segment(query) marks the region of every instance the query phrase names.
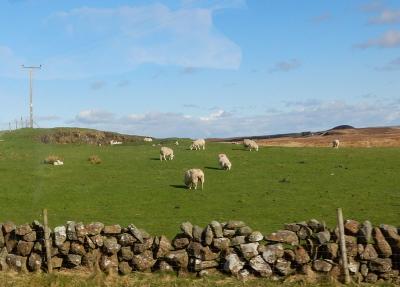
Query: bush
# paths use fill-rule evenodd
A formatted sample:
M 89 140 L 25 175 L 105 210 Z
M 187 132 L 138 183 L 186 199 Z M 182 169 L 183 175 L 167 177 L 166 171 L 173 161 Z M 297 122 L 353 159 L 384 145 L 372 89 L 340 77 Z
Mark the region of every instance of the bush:
M 89 157 L 88 160 L 91 164 L 100 164 L 102 161 L 97 155 L 93 155 Z
M 62 158 L 58 157 L 60 156 L 52 155 L 50 155 L 46 157 L 44 161 L 44 163 L 49 164 L 55 164 L 53 163 L 59 161 L 57 160 L 63 161 Z

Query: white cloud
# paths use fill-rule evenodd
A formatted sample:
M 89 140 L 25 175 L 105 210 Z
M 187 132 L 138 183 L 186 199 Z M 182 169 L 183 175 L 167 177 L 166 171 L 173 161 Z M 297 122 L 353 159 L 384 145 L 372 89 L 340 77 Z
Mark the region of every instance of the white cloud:
M 385 64 L 386 65 L 376 67 L 375 69 L 379 71 L 393 71 L 400 70 L 400 57 L 399 57 L 392 60 Z
M 238 69 L 240 65 L 242 56 L 240 47 L 226 36 L 216 29 L 213 22 L 213 14 L 216 8 L 202 8 L 190 7 L 173 10 L 162 4 L 154 4 L 141 6 L 124 6 L 113 8 L 94 8 L 86 7 L 63 11 L 54 14 L 47 19 L 46 23 L 56 29 L 73 43 L 80 43 L 76 46 L 69 47 L 69 52 L 65 55 L 61 51 L 45 61 L 49 74 L 62 77 L 69 75 L 75 77 L 128 71 L 141 64 L 148 63 L 160 65 L 171 65 L 183 67 L 225 69 Z M 52 67 L 58 67 L 62 65 L 64 71 L 61 75 L 57 69 L 52 70 Z M 109 57 L 104 55 L 114 55 Z
M 84 110 L 80 112 L 76 116 L 74 121 L 71 122 L 75 122 L 83 124 L 102 124 L 107 123 L 114 120 L 115 119 L 115 115 L 114 114 L 107 111 L 94 109 L 90 109 L 92 110 Z
M 369 21 L 370 24 L 393 24 L 400 23 L 400 10 L 390 9 L 385 9 L 381 11 L 380 11 L 378 15 L 375 16 L 370 18 Z
M 289 59 L 291 60 L 286 60 L 275 63 L 275 64 L 270 70 L 269 69 L 270 73 L 277 72 L 287 72 L 300 68 L 302 64 L 298 59 Z
M 106 122 L 103 116 L 98 117 L 87 111 L 82 112 L 74 119 L 73 124 L 133 134 L 148 135 L 159 137 L 171 137 L 175 136 L 196 138 L 197 137 L 225 137 L 270 134 L 293 132 L 324 130 L 342 124 L 348 124 L 358 127 L 392 125 L 400 125 L 399 101 L 389 100 L 383 101 L 374 99 L 351 103 L 343 101 L 319 101 L 309 100 L 290 103 L 282 110 L 273 109 L 263 114 L 245 116 L 220 109 L 204 116 L 194 116 L 181 113 L 165 112 L 154 112 L 142 114 L 133 114 L 119 117 L 115 117 L 110 113 Z
M 366 42 L 355 45 L 356 48 L 365 49 L 373 47 L 386 48 L 390 48 L 399 47 L 400 45 L 400 32 L 396 30 L 389 30 L 379 37 L 377 38 L 370 39 Z

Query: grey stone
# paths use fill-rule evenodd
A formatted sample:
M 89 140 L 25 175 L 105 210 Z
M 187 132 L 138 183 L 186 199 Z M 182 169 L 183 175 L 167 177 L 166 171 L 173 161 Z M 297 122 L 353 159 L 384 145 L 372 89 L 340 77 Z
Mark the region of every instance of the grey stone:
M 203 229 L 200 227 L 196 225 L 194 226 L 193 227 L 192 231 L 193 239 L 194 241 L 201 242 L 202 240 Z
M 204 231 L 203 238 L 203 244 L 207 245 L 211 245 L 212 243 L 212 241 L 214 237 L 212 229 L 210 225 L 207 225 L 207 226 Z
M 318 259 L 313 261 L 313 267 L 315 271 L 322 272 L 329 272 L 332 268 L 332 263 L 326 260 Z
M 369 269 L 374 272 L 384 273 L 387 272 L 391 271 L 392 267 L 392 262 L 390 258 L 378 258 L 371 260 L 369 263 Z
M 230 243 L 231 241 L 230 245 L 233 246 L 237 246 L 241 244 L 244 244 L 246 241 L 246 237 L 244 236 L 237 236 L 230 239 Z
M 249 243 L 245 244 L 240 244 L 240 249 L 242 254 L 245 259 L 249 259 L 254 257 L 258 255 L 258 247 L 259 243 Z
M 32 232 L 32 230 L 29 224 L 22 224 L 22 225 L 17 226 L 15 231 L 16 235 L 23 236 L 31 232 Z
M 161 236 L 159 239 L 159 243 L 157 248 L 156 257 L 157 258 L 163 257 L 164 256 L 170 252 L 173 249 L 171 244 L 169 240 L 164 236 Z
M 117 224 L 116 225 L 112 225 L 104 226 L 103 231 L 104 234 L 107 235 L 116 235 L 121 233 L 121 226 Z
M 277 259 L 282 257 L 284 254 L 284 250 L 282 244 L 278 243 L 279 244 L 267 245 L 265 247 L 265 251 L 262 252 L 262 256 L 265 261 L 270 264 L 273 264 Z
M 37 232 L 33 231 L 29 233 L 28 233 L 23 236 L 23 240 L 26 241 L 32 242 L 36 241 L 37 237 L 36 239 L 36 233 Z
M 231 220 L 230 221 L 229 220 L 225 226 L 226 229 L 237 229 L 245 226 L 246 225 L 243 221 Z
M 8 254 L 6 257 L 6 261 L 9 268 L 14 271 L 19 272 L 27 272 L 27 258 L 25 257 L 12 254 Z
M 132 268 L 129 264 L 128 262 L 120 262 L 118 266 L 119 272 L 119 273 L 123 275 L 127 275 L 131 273 L 132 272 Z
M 70 246 L 70 248 L 69 252 L 73 254 L 82 256 L 86 254 L 86 252 L 84 246 L 78 242 L 72 242 Z
M 131 223 L 128 227 L 129 232 L 140 242 L 143 243 L 143 232 L 135 226 L 132 224 Z
M 190 261 L 191 269 L 192 270 L 196 272 L 206 269 L 215 268 L 219 266 L 219 264 L 217 261 L 213 260 L 208 261 L 204 261 L 194 258 L 193 257 Z
M 172 243 L 176 250 L 177 249 L 182 249 L 186 248 L 189 244 L 190 242 L 188 238 L 181 235 L 178 235 L 178 236 L 174 238 Z
M 247 237 L 249 238 L 247 238 L 249 242 L 257 242 L 262 241 L 264 237 L 262 233 L 258 231 L 254 231 Z
M 236 230 L 232 229 L 224 229 L 223 232 L 223 236 L 227 238 L 233 238 L 231 237 L 235 236 L 236 232 Z
M 33 251 L 39 253 L 41 253 L 43 251 L 42 244 L 40 242 L 36 241 L 34 244 Z
M 220 250 L 227 250 L 229 248 L 230 244 L 230 239 L 228 238 L 224 238 L 224 237 L 222 238 L 214 238 L 212 244 L 213 248 Z
M 58 226 L 54 228 L 54 242 L 56 246 L 60 246 L 61 245 L 65 242 L 67 238 L 66 227 L 64 226 Z
M 223 266 L 224 271 L 227 272 L 232 273 L 230 274 L 236 275 L 238 274 L 240 270 L 242 270 L 245 264 L 245 262 L 241 261 L 237 254 L 233 253 L 229 254 L 225 257 L 225 262 Z
M 183 270 L 187 270 L 188 266 L 189 259 L 188 254 L 186 251 L 187 250 L 178 250 L 176 251 L 172 251 L 165 256 L 165 259 L 173 266 L 179 269 Z
M 72 267 L 76 267 L 81 265 L 82 257 L 81 255 L 73 254 L 68 254 L 67 259 L 68 264 Z
M 284 225 L 284 229 L 287 230 L 294 232 L 298 232 L 300 229 L 300 225 L 299 225 L 296 223 L 289 223 Z
M 28 242 L 21 240 L 19 242 L 18 240 L 17 251 L 18 255 L 24 256 L 24 257 L 29 255 L 31 252 L 34 245 L 34 243 L 32 242 Z
M 258 256 L 251 258 L 249 262 L 250 267 L 254 270 L 262 277 L 268 277 L 272 275 L 272 270 L 269 264 L 259 255 Z
M 134 254 L 130 247 L 121 247 L 120 252 L 120 259 L 127 261 L 129 261 L 133 259 L 133 256 Z
M 4 248 L 1 248 L 0 253 L 0 271 L 7 271 L 8 267 L 6 260 L 6 258 L 8 254 L 7 248 L 6 247 L 2 247 Z
M 41 256 L 39 254 L 35 253 L 31 253 L 31 254 L 28 259 L 28 266 L 30 271 L 37 272 L 41 270 L 42 260 Z
M 87 225 L 86 224 L 86 229 L 89 236 L 91 236 L 100 235 L 104 227 L 104 224 L 100 222 L 93 222 Z
M 286 276 L 293 273 L 294 271 L 291 267 L 291 262 L 286 260 L 282 258 L 278 258 L 274 266 L 277 272 L 281 275 Z
M 359 241 L 364 244 L 372 242 L 371 241 L 372 237 L 372 233 L 373 227 L 370 221 L 365 221 L 361 224 L 358 236 Z
M 147 250 L 141 254 L 135 255 L 133 257 L 132 262 L 137 270 L 140 271 L 147 271 L 151 269 L 154 265 L 156 262 L 157 261 L 153 259 L 153 255 L 151 251 Z
M 123 233 L 119 235 L 118 236 L 118 243 L 122 246 L 131 246 L 137 241 L 135 237 L 132 235 L 128 233 Z
M 90 238 L 91 240 L 96 246 L 101 247 L 104 245 L 104 241 L 103 236 L 102 236 L 98 234 L 98 235 L 91 236 Z
M 300 247 L 295 248 L 294 252 L 295 254 L 295 262 L 300 265 L 302 265 L 308 263 L 310 260 L 309 254 L 307 252 L 303 247 L 299 246 Z
M 221 224 L 217 221 L 212 221 L 210 224 L 211 227 L 214 233 L 214 237 L 217 238 L 222 238 L 223 236 L 223 228 Z
M 158 270 L 162 272 L 172 272 L 174 271 L 172 266 L 165 261 L 164 260 L 160 260 L 162 261 L 159 261 L 158 266 Z
M 369 269 L 368 271 L 368 267 L 367 264 L 361 264 L 360 268 L 360 272 L 362 276 L 366 277 L 368 273 Z
M 348 268 L 351 273 L 354 273 L 352 274 L 358 273 L 360 267 L 360 263 L 353 258 L 354 257 L 349 257 L 348 260 Z
M 104 241 L 103 247 L 105 251 L 109 254 L 115 254 L 120 250 L 121 246 L 118 242 L 116 238 L 114 237 L 107 237 L 109 238 L 105 238 Z
M 299 239 L 304 240 L 309 238 L 313 233 L 311 229 L 307 226 L 305 225 L 301 225 L 299 231 L 296 232 L 297 236 L 298 234 Z
M 325 231 L 321 231 L 316 234 L 316 236 L 319 242 L 319 244 L 323 245 L 324 244 L 328 243 L 330 240 L 330 232 L 327 230 L 323 230 Z
M 103 254 L 101 257 L 99 266 L 101 270 L 102 270 L 107 273 L 112 274 L 117 274 L 118 270 L 118 259 L 116 254 L 109 256 Z
M 368 283 L 374 284 L 376 283 L 378 279 L 378 275 L 374 273 L 370 273 L 372 272 L 368 273 L 366 277 L 365 278 L 365 282 Z
M 80 222 L 78 223 L 76 223 L 75 228 L 76 234 L 79 240 L 83 243 L 85 236 L 89 235 L 84 224 Z
M 372 244 L 367 244 L 364 248 L 362 253 L 359 255 L 361 260 L 370 260 L 378 258 L 378 254 Z
M 244 226 L 240 228 L 239 228 L 237 232 L 238 235 L 242 235 L 246 236 L 250 235 L 253 231 L 249 226 Z
M 66 232 L 66 233 L 68 240 L 74 241 L 78 240 L 75 227 L 76 223 L 73 221 L 67 221 Z
M 70 250 L 71 242 L 69 241 L 65 241 L 62 245 L 58 246 L 58 251 L 59 249 L 60 254 L 65 255 L 67 255 L 68 254 Z
M 3 222 L 2 226 L 4 233 L 10 233 L 16 229 L 16 225 L 13 222 L 9 221 L 4 223 Z
M 188 222 L 183 222 L 180 227 L 181 231 L 185 234 L 190 238 L 193 238 L 193 226 L 190 222 L 186 221 Z
M 354 236 L 358 234 L 360 229 L 360 223 L 358 221 L 352 220 L 346 220 L 344 224 L 345 233 L 349 235 Z
M 292 245 L 297 245 L 299 244 L 299 240 L 297 236 L 294 232 L 286 230 L 280 230 L 267 236 L 266 237 L 265 239 L 268 241 L 283 243 L 289 244 Z
M 376 250 L 377 250 L 379 255 L 386 258 L 391 256 L 392 255 L 392 251 L 391 247 L 387 241 L 378 227 L 374 227 L 376 228 L 373 228 L 373 236 L 375 243 Z

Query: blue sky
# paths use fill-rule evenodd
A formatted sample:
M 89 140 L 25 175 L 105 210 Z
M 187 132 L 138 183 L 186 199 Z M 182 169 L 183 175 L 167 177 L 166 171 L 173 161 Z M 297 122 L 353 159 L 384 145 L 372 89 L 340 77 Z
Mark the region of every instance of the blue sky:
M 40 127 L 71 126 L 87 127 L 160 137 L 180 136 L 187 137 L 219 137 L 268 134 L 325 129 L 341 124 L 350 124 L 358 127 L 400 124 L 400 1 L 362 1 L 216 0 L 136 1 L 131 0 L 103 1 L 1 0 L 0 6 L 0 129 L 8 129 L 8 123 L 29 115 L 27 71 L 21 70 L 20 65 L 43 65 L 43 69 L 35 73 L 34 90 L 35 121 Z

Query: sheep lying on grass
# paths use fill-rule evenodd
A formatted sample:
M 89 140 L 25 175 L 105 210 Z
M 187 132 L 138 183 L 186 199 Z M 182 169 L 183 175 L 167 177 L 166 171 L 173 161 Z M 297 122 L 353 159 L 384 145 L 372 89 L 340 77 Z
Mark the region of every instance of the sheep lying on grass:
M 220 167 L 225 170 L 230 170 L 232 166 L 232 165 L 227 156 L 225 155 L 227 154 L 220 154 L 218 155 L 219 163 Z
M 244 139 L 243 141 L 244 147 L 250 150 L 251 152 L 252 150 L 253 149 L 257 151 L 258 151 L 258 145 L 255 141 L 248 139 Z
M 198 139 L 194 141 L 193 141 L 190 147 L 190 150 L 196 149 L 194 150 L 200 150 L 202 148 L 204 151 L 205 149 L 205 140 L 203 139 Z
M 172 149 L 167 147 L 161 147 L 160 152 L 160 158 L 161 162 L 163 160 L 168 160 L 166 159 L 172 160 L 174 157 L 174 153 Z
M 332 145 L 333 148 L 339 148 L 340 142 L 338 139 L 334 139 L 336 140 L 333 140 Z
M 190 189 L 194 188 L 195 190 L 197 189 L 197 185 L 200 180 L 201 184 L 201 188 L 203 191 L 203 186 L 205 179 L 204 172 L 200 169 L 190 169 L 186 171 L 184 177 L 184 182 L 186 186 Z
M 112 140 L 110 141 L 110 145 L 121 145 L 122 143 L 123 142 Z
M 50 155 L 46 157 L 44 161 L 45 164 L 58 165 L 63 165 L 63 161 L 62 160 L 59 156 L 54 155 Z

